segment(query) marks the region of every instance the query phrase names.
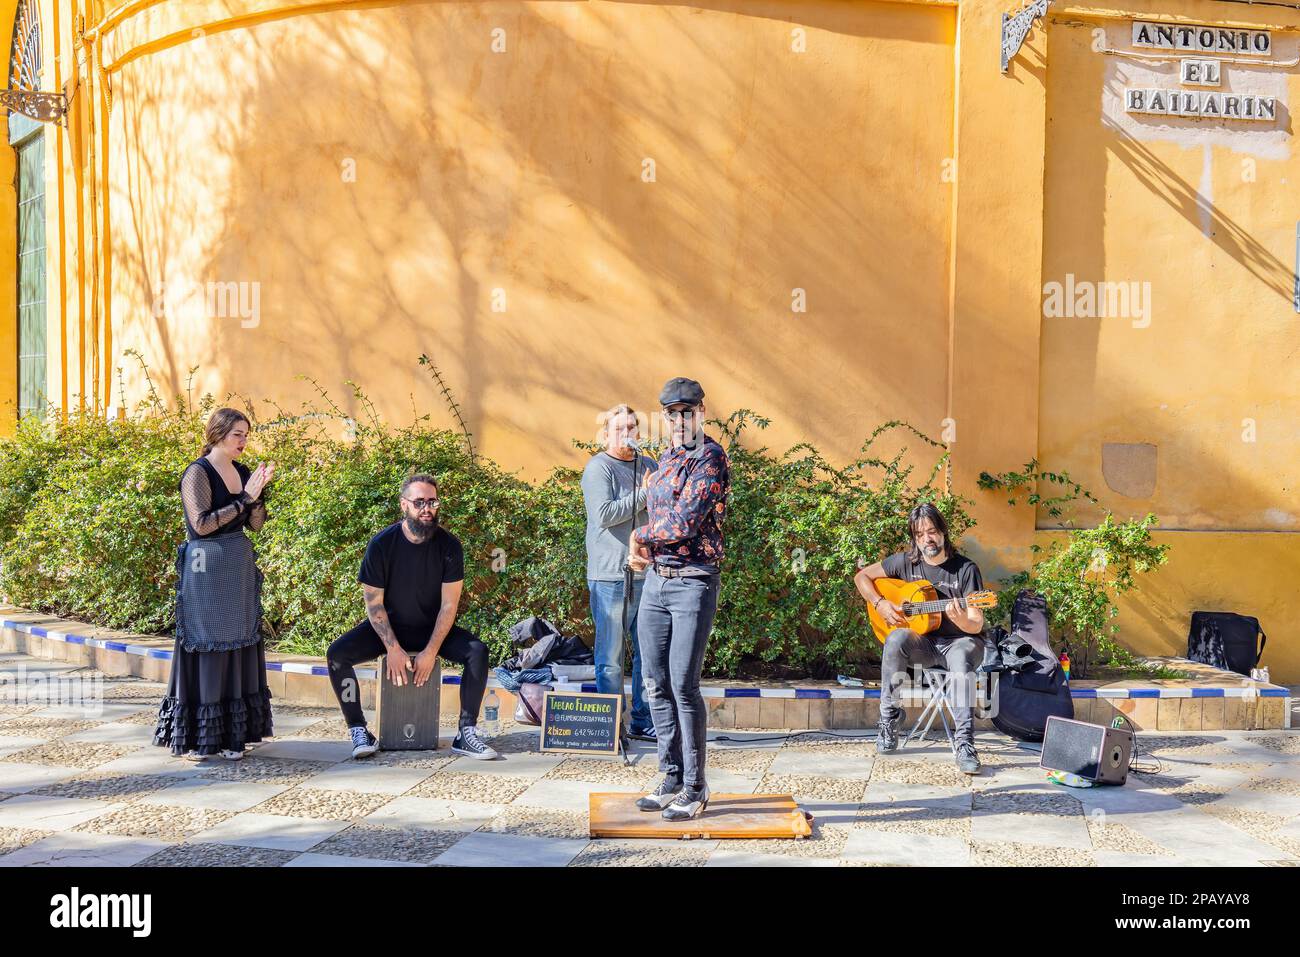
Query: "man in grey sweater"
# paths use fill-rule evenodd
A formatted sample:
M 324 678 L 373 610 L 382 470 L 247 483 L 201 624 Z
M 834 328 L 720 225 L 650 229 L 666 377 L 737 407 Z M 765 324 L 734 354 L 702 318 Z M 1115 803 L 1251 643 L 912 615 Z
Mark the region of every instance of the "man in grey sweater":
M 618 694 L 623 691 L 623 610 L 626 562 L 632 528 L 646 521 L 644 478 L 658 467 L 654 459 L 637 453 L 626 443 L 639 437 L 636 414 L 627 405 L 619 405 L 605 413 L 601 436 L 606 448 L 592 457 L 584 469 L 581 483 L 587 513 L 586 532 L 587 570 L 591 610 L 595 626 L 595 648 L 596 681 L 598 693 Z M 645 572 L 635 573 L 627 626 L 633 650 L 632 675 L 632 706 L 628 722 L 630 736 L 643 740 L 654 740 L 654 729 L 643 687 L 636 623 Z M 634 460 L 639 488 L 633 488 Z

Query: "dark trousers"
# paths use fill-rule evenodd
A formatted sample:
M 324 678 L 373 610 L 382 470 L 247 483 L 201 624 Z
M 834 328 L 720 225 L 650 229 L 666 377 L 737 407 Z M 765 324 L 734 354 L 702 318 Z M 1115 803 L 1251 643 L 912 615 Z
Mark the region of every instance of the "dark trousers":
M 898 628 L 891 632 L 884 645 L 881 668 L 882 674 L 880 708 L 881 716 L 891 720 L 897 717 L 899 691 L 913 665 L 929 668 L 945 667 L 954 678 L 952 707 L 955 724 L 955 737 L 959 740 L 973 741 L 973 710 L 975 699 L 976 670 L 982 659 L 985 641 L 979 634 L 956 637 L 935 637 L 920 635 L 908 628 Z
M 326 654 L 331 682 L 349 727 L 364 726 L 365 722 L 354 665 L 386 656 L 386 649 L 368 619 L 333 641 Z M 439 658 L 462 665 L 463 669 L 460 686 L 460 709 L 459 728 L 476 725 L 488 678 L 488 650 L 485 644 L 464 628 L 454 624 L 439 650 Z M 398 642 L 403 649 L 413 654 L 422 650 L 428 644 L 428 636 L 420 637 L 398 635 Z M 386 662 L 380 661 L 380 668 L 386 667 Z M 413 680 L 413 674 L 408 673 L 408 680 Z
M 652 569 L 647 572 L 638 615 L 638 632 L 645 689 L 658 742 L 659 769 L 672 776 L 680 776 L 688 788 L 701 788 L 705 782 L 707 713 L 700 687 L 702 665 L 717 606 L 720 576 L 663 578 Z

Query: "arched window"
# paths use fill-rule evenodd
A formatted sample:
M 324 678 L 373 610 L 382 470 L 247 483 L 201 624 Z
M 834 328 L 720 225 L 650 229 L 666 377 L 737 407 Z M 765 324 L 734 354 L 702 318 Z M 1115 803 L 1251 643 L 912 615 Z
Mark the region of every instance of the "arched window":
M 47 384 L 45 191 L 45 148 L 42 124 L 15 111 L 10 111 L 8 124 L 9 144 L 16 152 L 17 248 L 17 294 L 18 410 L 20 416 L 44 409 Z M 42 43 L 38 3 L 20 0 L 17 10 L 10 57 L 9 90 L 39 91 L 42 63 Z
M 14 34 L 12 42 L 9 85 L 11 89 L 38 91 L 42 65 L 41 37 L 38 5 L 21 0 L 16 13 Z

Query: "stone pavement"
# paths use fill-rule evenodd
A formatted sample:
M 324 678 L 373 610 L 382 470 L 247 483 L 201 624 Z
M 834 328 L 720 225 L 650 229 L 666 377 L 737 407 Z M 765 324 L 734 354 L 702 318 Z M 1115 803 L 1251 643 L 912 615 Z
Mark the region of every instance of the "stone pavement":
M 1146 866 L 1300 864 L 1300 731 L 1139 735 L 1140 761 L 1161 766 L 1158 773 L 1133 775 L 1124 788 L 1069 789 L 1045 782 L 1035 754 L 998 735 L 979 736 L 984 771 L 973 779 L 957 773 L 946 745 L 930 745 L 879 758 L 868 740 L 817 734 L 787 738 L 772 732 L 712 731 L 709 758 L 709 782 L 715 792 L 790 792 L 815 816 L 814 837 L 804 840 L 621 841 L 588 839 L 586 808 L 592 790 L 638 792 L 656 781 L 653 753 L 639 745 L 631 768 L 608 758 L 575 758 L 536 752 L 536 731 L 506 729 L 495 743 L 505 759 L 484 763 L 439 752 L 385 753 L 354 763 L 337 711 L 298 707 L 275 708 L 276 739 L 255 746 L 242 762 L 185 762 L 149 744 L 163 684 L 110 677 L 66 664 L 10 654 L 0 658 L 0 797 L 0 865 L 291 866 L 551 865 L 560 866 L 661 865 L 887 866 L 892 865 L 1101 865 Z M 24 703 L 23 689 L 50 679 L 90 681 L 103 700 L 92 714 L 77 707 Z

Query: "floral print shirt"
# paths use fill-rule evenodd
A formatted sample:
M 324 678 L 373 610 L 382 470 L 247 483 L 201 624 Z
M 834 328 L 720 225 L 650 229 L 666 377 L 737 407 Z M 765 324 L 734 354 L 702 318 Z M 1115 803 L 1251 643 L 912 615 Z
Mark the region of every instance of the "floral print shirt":
M 714 439 L 704 436 L 696 448 L 677 447 L 669 450 L 660 459 L 658 468 L 649 476 L 646 503 L 649 521 L 634 531 L 635 541 L 648 547 L 654 563 L 671 567 L 694 565 L 719 567 L 724 553 L 722 529 L 731 483 L 727 454 Z

